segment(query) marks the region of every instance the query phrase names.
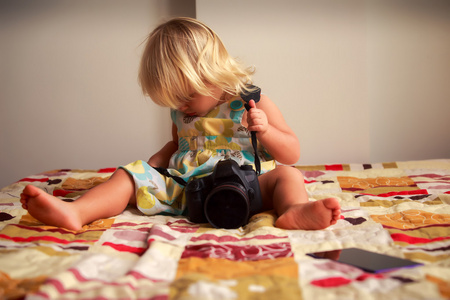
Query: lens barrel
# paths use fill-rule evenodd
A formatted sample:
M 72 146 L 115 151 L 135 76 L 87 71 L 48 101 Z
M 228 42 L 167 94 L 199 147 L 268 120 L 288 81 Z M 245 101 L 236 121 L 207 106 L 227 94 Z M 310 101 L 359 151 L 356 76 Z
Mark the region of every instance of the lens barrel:
M 207 219 L 210 224 L 218 228 L 223 228 L 227 229 L 238 228 L 246 224 L 249 218 L 250 206 L 250 202 L 244 187 L 240 184 L 235 182 L 227 182 L 213 188 L 207 196 L 204 206 L 204 212 Z

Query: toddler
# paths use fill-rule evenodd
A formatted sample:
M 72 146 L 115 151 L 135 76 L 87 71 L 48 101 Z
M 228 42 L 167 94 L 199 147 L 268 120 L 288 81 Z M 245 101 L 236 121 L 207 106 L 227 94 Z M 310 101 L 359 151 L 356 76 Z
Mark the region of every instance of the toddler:
M 217 162 L 223 159 L 233 159 L 240 165 L 253 165 L 255 158 L 249 131 L 255 131 L 258 141 L 257 154 L 261 162 L 261 173 L 259 180 L 264 210 L 274 209 L 278 216 L 275 226 L 279 228 L 313 230 L 322 229 L 336 223 L 340 216 L 340 206 L 337 199 L 331 198 L 309 202 L 301 172 L 293 167 L 275 164 L 275 160 L 282 164 L 293 164 L 298 161 L 300 154 L 299 140 L 285 121 L 280 110 L 264 93 L 256 104 L 254 100 L 249 101 L 250 111 L 246 110 L 240 95 L 253 92 L 251 81 L 252 70 L 244 68 L 228 54 L 219 37 L 205 24 L 190 18 L 175 18 L 157 27 L 148 38 L 140 64 L 139 79 L 143 92 L 159 105 L 171 108 L 171 118 L 173 122 L 171 140 L 146 162 L 138 161 L 119 168 L 109 180 L 89 190 L 74 202 L 65 202 L 32 185 L 26 186 L 21 195 L 22 206 L 35 218 L 48 225 L 63 227 L 75 231 L 98 219 L 111 217 L 119 214 L 130 204 L 135 205 L 145 214 L 151 215 L 162 213 L 181 215 L 185 209 L 185 201 L 183 195 L 184 186 L 168 176 L 162 175 L 154 168 L 167 168 L 170 174 L 181 178 L 186 182 L 192 177 L 211 173 Z

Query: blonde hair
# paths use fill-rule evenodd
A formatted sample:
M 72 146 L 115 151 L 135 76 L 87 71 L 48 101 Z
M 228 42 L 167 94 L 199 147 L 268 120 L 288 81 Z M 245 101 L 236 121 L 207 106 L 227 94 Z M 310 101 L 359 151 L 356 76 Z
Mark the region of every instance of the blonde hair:
M 190 100 L 190 93 L 195 92 L 205 95 L 211 95 L 208 84 L 221 88 L 225 92 L 233 96 L 250 91 L 247 85 L 251 84 L 251 75 L 255 72 L 249 68 L 245 69 L 233 58 L 229 54 L 217 34 L 203 23 L 195 19 L 182 17 L 172 19 L 160 25 L 149 35 L 140 64 L 139 81 L 144 94 L 149 96 L 158 105 L 174 108 L 178 108 Z

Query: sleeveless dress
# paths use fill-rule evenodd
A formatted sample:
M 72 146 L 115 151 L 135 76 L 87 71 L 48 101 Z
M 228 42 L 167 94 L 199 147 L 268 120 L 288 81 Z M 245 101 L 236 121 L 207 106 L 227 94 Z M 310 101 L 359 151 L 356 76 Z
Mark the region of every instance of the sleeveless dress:
M 233 98 L 215 108 L 203 117 L 189 116 L 178 110 L 171 110 L 171 118 L 177 128 L 178 138 L 178 149 L 171 157 L 168 170 L 169 174 L 181 177 L 186 183 L 191 178 L 205 176 L 211 174 L 217 162 L 224 159 L 233 159 L 240 165 L 254 165 L 254 150 L 252 145 L 250 132 L 242 124 L 242 117 L 245 111 L 244 102 L 241 98 Z M 184 194 L 184 186 L 176 182 L 173 178 L 163 175 L 143 161 L 140 160 L 124 166 L 119 167 L 125 170 L 132 176 L 135 186 L 137 206 L 140 211 L 148 215 L 154 215 L 159 213 L 181 215 L 185 211 L 186 205 Z M 261 175 L 275 168 L 276 164 L 272 157 L 259 143 L 257 152 L 261 162 Z

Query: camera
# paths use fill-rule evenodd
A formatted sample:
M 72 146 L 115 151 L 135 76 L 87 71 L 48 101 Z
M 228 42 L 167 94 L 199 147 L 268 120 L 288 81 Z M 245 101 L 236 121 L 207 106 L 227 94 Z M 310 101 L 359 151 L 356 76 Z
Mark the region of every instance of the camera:
M 189 220 L 196 223 L 204 223 L 208 222 L 213 226 L 217 228 L 233 229 L 247 224 L 249 217 L 261 211 L 262 207 L 262 201 L 258 177 L 251 165 L 247 165 L 239 166 L 237 162 L 231 159 L 218 161 L 211 175 L 191 180 L 186 186 L 185 192 L 187 204 L 188 216 Z

